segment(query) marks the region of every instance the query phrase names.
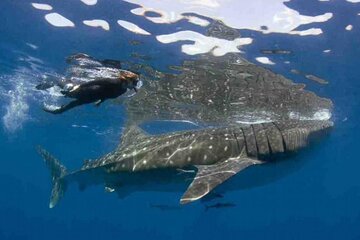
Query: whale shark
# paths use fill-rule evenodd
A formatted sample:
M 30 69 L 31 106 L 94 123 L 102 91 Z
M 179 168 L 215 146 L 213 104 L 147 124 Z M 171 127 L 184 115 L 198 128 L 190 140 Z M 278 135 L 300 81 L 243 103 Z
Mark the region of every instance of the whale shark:
M 289 79 L 266 68 L 254 64 L 236 54 L 228 54 L 222 57 L 216 57 L 209 55 L 205 55 L 193 60 L 184 61 L 180 66 L 175 66 L 176 72 L 172 73 L 149 69 L 149 66 L 138 66 L 134 71 L 146 71 L 148 75 L 141 90 L 135 96 L 124 103 L 128 117 L 131 122 L 140 124 L 146 122 L 168 120 L 190 120 L 197 125 L 204 126 L 224 125 L 235 126 L 241 123 L 249 123 L 298 120 L 326 120 L 330 118 L 333 106 L 332 100 L 321 97 L 310 91 L 305 89 L 305 84 L 293 82 Z
M 86 160 L 80 170 L 70 171 L 48 152 L 39 146 L 38 151 L 43 158 L 51 174 L 52 188 L 49 207 L 53 208 L 63 196 L 69 184 L 78 182 L 80 189 L 85 189 L 88 185 L 99 184 L 103 185 L 106 192 L 116 192 L 120 195 L 124 195 L 128 192 L 122 192 L 125 186 L 132 186 L 133 191 L 140 190 L 161 184 L 180 181 L 185 182 L 191 178 L 191 183 L 180 199 L 180 204 L 186 204 L 200 199 L 227 180 L 248 167 L 274 161 L 279 155 L 297 151 L 307 145 L 313 136 L 317 136 L 333 126 L 333 122 L 329 120 L 293 120 L 295 121 L 261 123 L 257 124 L 240 124 L 236 126 L 216 127 L 209 127 L 196 130 L 174 132 L 157 135 L 150 135 L 136 125 L 132 125 L 126 128 L 119 145 L 115 150 L 95 160 Z

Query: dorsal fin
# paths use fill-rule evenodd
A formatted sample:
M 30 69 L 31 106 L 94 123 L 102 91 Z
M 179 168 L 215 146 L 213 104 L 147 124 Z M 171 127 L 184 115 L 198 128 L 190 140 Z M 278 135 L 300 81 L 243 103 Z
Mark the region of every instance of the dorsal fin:
M 135 142 L 138 142 L 139 140 L 143 140 L 147 138 L 148 138 L 148 134 L 138 126 L 136 125 L 128 125 L 130 126 L 126 127 L 122 135 L 121 141 L 119 147 L 119 148 L 123 148 L 130 145 Z

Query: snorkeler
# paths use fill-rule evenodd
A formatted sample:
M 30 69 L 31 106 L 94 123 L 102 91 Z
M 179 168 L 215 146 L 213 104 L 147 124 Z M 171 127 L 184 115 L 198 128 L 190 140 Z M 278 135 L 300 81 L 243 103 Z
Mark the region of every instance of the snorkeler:
M 74 65 L 70 69 L 70 77 L 66 78 L 63 78 L 56 82 L 52 82 L 42 83 L 35 87 L 39 90 L 45 90 L 56 85 L 62 89 L 60 92 L 66 97 L 72 98 L 76 99 L 67 104 L 60 106 L 44 105 L 44 111 L 56 114 L 62 113 L 77 106 L 90 103 L 94 103 L 98 106 L 107 99 L 116 98 L 125 93 L 128 89 L 137 91 L 139 80 L 139 75 L 129 71 L 120 69 L 121 66 L 119 62 L 114 60 L 107 60 L 99 61 L 85 54 L 78 54 L 70 56 L 67 60 L 67 62 Z

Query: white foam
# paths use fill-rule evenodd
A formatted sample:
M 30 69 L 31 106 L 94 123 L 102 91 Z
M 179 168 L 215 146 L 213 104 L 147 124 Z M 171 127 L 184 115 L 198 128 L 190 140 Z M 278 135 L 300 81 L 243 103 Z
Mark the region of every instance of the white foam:
M 270 65 L 274 65 L 275 63 L 271 61 L 268 57 L 258 57 L 254 58 L 257 59 L 255 60 L 261 63 Z
M 190 16 L 185 16 L 186 20 L 187 18 L 189 22 L 194 24 L 197 25 L 205 27 L 209 25 L 210 23 L 210 22 L 204 19 L 198 18 L 200 17 Z
M 137 25 L 127 21 L 122 20 L 118 20 L 117 23 L 124 28 L 128 30 L 137 34 L 147 35 L 151 35 L 152 34 L 147 31 L 141 28 Z
M 351 31 L 353 28 L 353 26 L 351 25 L 347 25 L 345 29 L 348 31 Z
M 38 3 L 31 3 L 31 5 L 35 8 L 40 10 L 44 10 L 49 11 L 53 9 L 51 5 Z
M 8 94 L 10 100 L 9 104 L 6 108 L 6 113 L 3 117 L 3 122 L 6 129 L 10 132 L 14 132 L 17 130 L 22 128 L 24 122 L 28 119 L 29 119 L 28 113 L 29 107 L 25 100 L 23 99 L 25 95 L 21 90 L 22 85 L 18 85 L 18 87 L 13 91 L 9 92 L 9 96 Z
M 5 130 L 11 133 L 21 129 L 26 122 L 33 119 L 29 112 L 31 105 L 28 103 L 29 101 L 37 103 L 47 100 L 51 100 L 53 101 L 57 100 L 54 96 L 49 96 L 48 92 L 36 90 L 35 86 L 39 83 L 41 76 L 44 72 L 53 72 L 53 70 L 43 66 L 43 60 L 31 56 L 19 51 L 14 50 L 18 56 L 18 60 L 17 62 L 20 67 L 13 69 L 14 73 L 0 76 L 0 100 L 2 104 L 0 107 L 1 115 L 1 122 Z M 40 105 L 34 109 L 41 110 Z
M 300 25 L 307 24 L 318 22 L 325 22 L 332 18 L 333 17 L 333 13 L 325 13 L 325 14 L 314 16 L 307 16 L 299 15 Z M 293 9 L 292 11 L 294 11 Z
M 352 3 L 359 3 L 360 1 L 360 0 L 345 0 Z
M 167 0 L 159 1 L 137 0 L 125 0 L 128 2 L 140 5 L 141 7 L 131 10 L 132 14 L 140 15 L 155 23 L 173 23 L 185 18 L 188 12 L 194 13 L 214 19 L 223 21 L 226 26 L 238 29 L 249 29 L 259 31 L 266 33 L 289 33 L 301 25 L 311 23 L 328 21 L 334 15 L 330 13 L 314 16 L 306 16 L 284 5 L 290 0 L 273 0 L 264 7 L 264 0 L 241 1 L 237 0 L 199 0 L 195 1 L 185 0 Z M 160 14 L 158 17 L 149 17 L 145 15 L 148 10 Z M 263 26 L 268 27 L 265 31 Z
M 56 27 L 73 27 L 76 25 L 73 22 L 61 15 L 57 13 L 50 13 L 45 15 L 45 19 L 52 25 Z
M 327 49 L 322 52 L 327 53 L 331 52 L 331 50 L 329 49 Z
M 84 4 L 89 5 L 96 5 L 97 4 L 97 0 L 81 0 Z
M 181 41 L 189 40 L 195 42 L 192 44 L 182 44 L 182 52 L 183 52 L 189 55 L 204 54 L 202 53 L 212 52 L 214 56 L 222 56 L 230 52 L 241 52 L 238 48 L 239 46 L 249 44 L 252 42 L 252 38 L 237 38 L 232 41 L 228 40 L 205 36 L 199 33 L 191 31 L 180 31 L 172 34 L 162 35 L 156 36 L 156 39 L 160 42 L 166 44 Z
M 88 26 L 95 27 L 100 27 L 105 30 L 107 31 L 110 30 L 110 27 L 107 21 L 98 19 L 93 19 L 95 20 L 84 20 L 83 23 Z
M 6 95 L 7 104 L 5 107 L 5 114 L 2 118 L 3 123 L 5 130 L 12 133 L 22 128 L 24 122 L 31 118 L 28 116 L 29 106 L 26 101 L 27 93 L 25 85 L 27 77 L 19 73 L 18 73 L 13 76 L 6 76 L 6 80 L 12 82 L 16 83 L 13 89 L 6 92 L 5 97 Z
M 299 31 L 293 31 L 289 32 L 289 34 L 296 35 L 304 36 L 313 35 L 319 35 L 323 33 L 323 31 L 319 28 L 310 28 L 310 29 Z

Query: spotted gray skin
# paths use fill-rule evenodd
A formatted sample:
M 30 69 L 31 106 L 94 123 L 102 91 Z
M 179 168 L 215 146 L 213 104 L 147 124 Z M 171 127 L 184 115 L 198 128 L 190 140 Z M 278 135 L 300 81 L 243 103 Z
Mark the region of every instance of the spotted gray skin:
M 295 151 L 305 146 L 312 134 L 329 128 L 334 124 L 330 121 L 295 121 L 291 122 L 280 122 L 246 125 L 241 125 L 234 127 L 208 128 L 195 131 L 184 131 L 154 136 L 149 136 L 136 126 L 131 126 L 124 134 L 120 146 L 112 152 L 96 160 L 86 161 L 80 170 L 68 173 L 65 167 L 47 152 L 39 147 L 39 152 L 44 158 L 52 174 L 53 188 L 49 207 L 54 207 L 63 195 L 68 184 L 72 182 L 78 182 L 81 187 L 90 184 L 84 180 L 84 176 L 89 176 L 94 183 L 103 183 L 107 192 L 122 190 L 117 183 L 111 176 L 131 175 L 151 173 L 156 170 L 177 169 L 181 172 L 191 172 L 190 167 L 197 167 L 197 174 L 179 202 L 183 204 L 197 200 L 209 193 L 212 189 L 240 171 L 252 165 L 264 163 L 272 155 L 279 153 Z M 156 181 L 157 175 L 150 175 L 146 182 Z M 122 182 L 122 184 L 138 184 L 135 182 Z
M 141 123 L 145 121 L 162 120 L 187 120 L 203 126 L 223 124 L 230 125 L 236 125 L 240 122 L 277 121 L 282 121 L 306 119 L 315 119 L 318 114 L 322 112 L 328 115 L 332 112 L 333 105 L 331 100 L 321 97 L 305 89 L 305 84 L 294 83 L 290 80 L 263 67 L 255 65 L 237 55 L 228 54 L 222 57 L 215 57 L 207 55 L 193 61 L 186 61 L 176 69 L 180 72 L 176 74 L 162 73 L 157 71 L 151 72 L 150 80 L 144 80 L 145 84 L 139 92 L 125 103 L 128 115 L 131 122 Z M 156 76 L 160 80 L 153 80 Z
M 205 54 L 195 60 L 185 61 L 179 66 L 168 67 L 177 73 L 161 72 L 147 65 L 128 63 L 130 69 L 143 73 L 144 85 L 141 90 L 130 100 L 124 102 L 130 122 L 140 124 L 146 121 L 161 120 L 182 120 L 191 121 L 201 126 L 216 125 L 237 125 L 241 122 L 274 122 L 307 119 L 318 119 L 319 113 L 331 114 L 333 105 L 331 100 L 321 97 L 305 89 L 305 84 L 295 83 L 287 78 L 268 69 L 254 64 L 235 53 L 230 53 L 220 57 L 215 57 L 210 54 Z M 230 40 L 241 37 L 239 31 L 225 25 L 220 21 L 213 21 L 207 30 L 207 35 L 212 37 Z

